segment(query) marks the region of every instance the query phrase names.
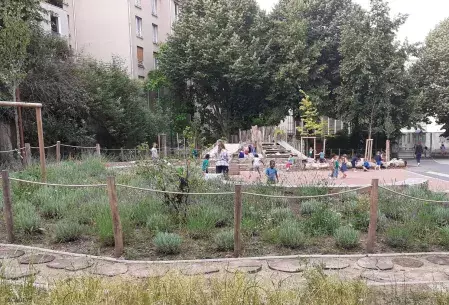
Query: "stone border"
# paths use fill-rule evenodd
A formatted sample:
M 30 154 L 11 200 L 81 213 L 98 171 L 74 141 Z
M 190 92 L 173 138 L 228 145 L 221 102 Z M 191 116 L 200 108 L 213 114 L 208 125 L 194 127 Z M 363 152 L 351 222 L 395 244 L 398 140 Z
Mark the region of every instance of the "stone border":
M 231 258 L 200 259 L 184 260 L 176 260 L 146 261 L 117 259 L 110 257 L 67 252 L 42 248 L 29 246 L 12 244 L 6 244 L 0 243 L 0 247 L 11 248 L 17 250 L 24 250 L 47 253 L 69 256 L 76 257 L 80 257 L 106 261 L 117 263 L 140 264 L 172 264 L 195 263 L 220 262 L 250 261 L 257 260 L 255 261 L 266 260 L 287 259 L 304 258 L 302 259 L 313 258 L 353 258 L 376 257 L 397 257 L 420 256 L 427 256 L 431 255 L 436 256 L 449 256 L 449 252 L 430 252 L 408 253 L 389 253 L 367 254 L 346 254 L 322 255 L 318 254 L 312 255 L 304 255 L 300 254 L 296 255 L 280 256 L 251 257 Z

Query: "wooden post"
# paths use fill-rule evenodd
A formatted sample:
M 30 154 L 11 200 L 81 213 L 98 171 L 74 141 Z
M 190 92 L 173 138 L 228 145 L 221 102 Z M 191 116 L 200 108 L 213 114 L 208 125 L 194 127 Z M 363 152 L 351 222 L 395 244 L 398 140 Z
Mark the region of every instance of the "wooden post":
M 386 152 L 385 161 L 388 162 L 389 162 L 391 157 L 390 146 L 390 140 L 387 140 L 386 143 Z
M 60 149 L 61 147 L 60 143 L 61 145 L 60 141 L 57 141 L 56 146 L 56 161 L 59 163 L 61 160 L 61 153 Z
M 101 149 L 100 144 L 97 143 L 96 146 L 96 154 L 99 158 L 101 155 Z
M 25 143 L 25 152 L 26 164 L 27 166 L 31 166 L 32 160 L 31 162 L 32 158 L 31 153 L 31 148 L 30 143 Z
M 115 177 L 108 177 L 107 182 L 108 195 L 111 212 L 112 218 L 114 238 L 115 252 L 115 257 L 120 257 L 123 253 L 124 248 L 123 241 L 122 227 L 121 224 L 117 201 L 117 194 L 115 182 Z
M 370 207 L 370 218 L 369 225 L 367 242 L 366 249 L 367 253 L 373 253 L 374 251 L 375 244 L 376 240 L 377 222 L 378 210 L 378 189 L 379 179 L 373 179 L 370 194 L 371 192 Z
M 46 182 L 47 178 L 46 171 L 46 162 L 45 153 L 44 142 L 43 131 L 42 116 L 42 112 L 40 107 L 36 107 L 36 112 L 37 128 L 38 134 L 39 150 L 40 160 L 41 176 L 41 180 L 42 182 Z
M 7 170 L 3 170 L 1 174 L 2 178 L 3 192 L 3 200 L 4 204 L 3 206 L 4 218 L 6 227 L 7 235 L 7 240 L 9 243 L 13 243 L 14 241 L 13 223 L 12 210 L 11 196 L 10 185 L 9 175 Z
M 124 157 L 124 151 L 122 147 L 120 150 L 120 157 L 122 162 L 126 161 L 125 160 Z
M 239 257 L 241 253 L 241 232 L 240 232 L 242 216 L 242 197 L 241 190 L 242 186 L 240 185 L 235 185 L 234 209 L 234 255 L 235 257 Z

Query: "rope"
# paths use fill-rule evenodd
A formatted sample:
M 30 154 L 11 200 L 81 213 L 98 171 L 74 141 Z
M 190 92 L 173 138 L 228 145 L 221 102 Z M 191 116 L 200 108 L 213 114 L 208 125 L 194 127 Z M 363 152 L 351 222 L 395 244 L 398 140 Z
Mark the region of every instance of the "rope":
M 52 148 L 57 146 L 56 143 L 55 145 L 47 146 L 44 147 L 44 149 L 47 149 Z M 39 149 L 39 147 L 29 147 L 32 149 Z
M 75 188 L 97 187 L 103 187 L 107 186 L 107 184 L 103 184 L 85 185 L 78 185 L 62 184 L 58 184 L 48 183 L 33 181 L 26 180 L 14 178 L 10 178 L 10 180 L 20 182 L 31 184 L 41 185 L 52 186 L 64 187 Z
M 125 188 L 143 191 L 146 191 L 158 193 L 174 194 L 193 195 L 231 195 L 236 194 L 233 192 L 205 193 L 193 193 L 179 192 L 167 191 L 157 190 L 145 188 L 136 187 L 125 185 L 120 184 L 116 184 L 116 186 Z
M 409 195 L 394 191 L 394 190 L 381 186 L 379 186 L 379 188 L 404 197 L 420 201 L 436 203 L 449 203 L 449 200 L 445 201 L 441 201 L 435 200 L 425 199 L 414 197 Z
M 68 147 L 77 148 L 92 149 L 96 149 L 96 147 L 92 147 L 76 146 L 64 144 L 60 144 L 60 146 Z
M 0 151 L 0 153 L 8 153 L 15 152 L 19 153 L 20 150 L 24 150 L 26 148 L 18 148 L 20 149 L 16 149 L 5 151 Z
M 121 150 L 126 151 L 140 151 L 137 149 L 115 149 L 101 148 L 101 150 L 108 151 L 123 151 Z
M 331 197 L 340 195 L 348 193 L 355 192 L 365 189 L 370 188 L 370 186 L 365 186 L 359 188 L 336 193 L 322 195 L 304 196 L 293 196 L 273 195 L 269 195 L 261 194 L 246 192 L 242 192 L 242 194 L 254 196 L 265 197 L 272 198 L 276 198 L 297 199 L 307 199 L 320 198 Z

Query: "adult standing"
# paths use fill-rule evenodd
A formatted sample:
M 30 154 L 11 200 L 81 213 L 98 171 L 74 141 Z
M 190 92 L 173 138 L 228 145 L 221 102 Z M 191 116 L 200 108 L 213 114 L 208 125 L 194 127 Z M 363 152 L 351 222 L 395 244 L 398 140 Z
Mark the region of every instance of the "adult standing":
M 155 161 L 159 158 L 158 154 L 157 145 L 158 144 L 154 143 L 152 148 L 151 150 L 152 160 Z
M 225 147 L 224 143 L 222 141 L 218 141 L 218 145 L 216 161 L 216 173 L 220 174 L 221 173 L 225 174 L 226 176 L 229 170 L 229 156 L 228 152 Z
M 415 158 L 416 156 L 417 165 L 420 166 L 420 163 L 423 152 L 423 147 L 420 141 L 417 146 L 416 144 L 415 151 Z

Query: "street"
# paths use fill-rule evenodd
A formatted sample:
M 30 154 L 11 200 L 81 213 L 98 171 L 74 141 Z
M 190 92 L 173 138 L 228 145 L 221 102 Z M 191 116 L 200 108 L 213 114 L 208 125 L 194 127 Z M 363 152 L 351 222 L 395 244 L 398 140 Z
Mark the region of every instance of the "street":
M 449 159 L 422 159 L 419 168 L 417 165 L 416 160 L 410 159 L 406 161 L 408 162 L 407 170 L 412 172 L 418 174 L 431 178 L 434 178 L 446 181 L 449 181 Z

